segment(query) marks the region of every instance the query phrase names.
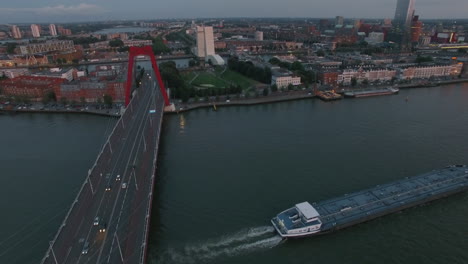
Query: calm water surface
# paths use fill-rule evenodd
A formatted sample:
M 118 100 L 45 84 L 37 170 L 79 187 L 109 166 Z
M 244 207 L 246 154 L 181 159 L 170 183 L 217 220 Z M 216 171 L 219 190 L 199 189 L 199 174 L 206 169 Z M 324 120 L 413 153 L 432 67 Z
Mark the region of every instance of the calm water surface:
M 327 104 L 318 100 L 308 100 L 250 107 L 219 108 L 217 112 L 207 109 L 166 117 L 159 162 L 159 180 L 153 210 L 150 246 L 150 263 L 399 263 L 468 263 L 468 195 L 465 193 L 363 224 L 326 236 L 282 242 L 271 230 L 269 218 L 298 202 L 323 200 L 445 166 L 449 164 L 468 164 L 468 86 L 454 85 L 442 88 L 403 90 L 399 95 L 359 99 L 349 99 Z
M 0 180 L 1 184 L 0 199 L 1 216 L 0 221 L 0 263 L 10 264 L 39 263 L 52 239 L 83 182 L 88 170 L 94 162 L 106 134 L 110 130 L 115 119 L 84 115 L 42 114 L 22 114 L 14 115 L 0 114 Z
M 149 249 L 149 263 L 435 263 L 468 263 L 468 194 L 461 194 L 321 237 L 282 241 L 272 232 L 269 219 L 286 208 L 303 201 L 319 201 L 456 163 L 468 164 L 468 85 L 453 85 L 440 88 L 402 90 L 399 95 L 361 99 L 349 99 L 332 103 L 310 100 L 246 107 L 219 108 L 217 112 L 203 109 L 179 115 L 166 116 L 164 121 Z M 38 263 L 45 251 L 82 183 L 113 123 L 112 119 L 81 115 L 22 115 L 0 115 L 0 179 L 2 186 L 0 197 L 0 263 Z

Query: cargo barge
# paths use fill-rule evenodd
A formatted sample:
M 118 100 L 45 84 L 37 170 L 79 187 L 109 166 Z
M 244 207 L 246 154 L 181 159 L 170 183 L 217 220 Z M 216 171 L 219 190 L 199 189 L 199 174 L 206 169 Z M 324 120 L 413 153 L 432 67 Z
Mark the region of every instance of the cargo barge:
M 363 90 L 355 91 L 344 92 L 345 97 L 352 97 L 356 98 L 365 97 L 377 96 L 388 95 L 396 94 L 399 92 L 399 88 L 386 87 L 388 88 L 378 89 Z
M 381 216 L 396 212 L 454 194 L 468 190 L 468 167 L 464 165 L 453 165 L 444 168 L 420 175 L 407 178 L 350 194 L 346 194 L 340 197 L 314 203 L 302 202 L 282 212 L 272 219 L 271 222 L 278 233 L 284 238 L 310 236 L 328 233 L 357 224 L 368 221 Z

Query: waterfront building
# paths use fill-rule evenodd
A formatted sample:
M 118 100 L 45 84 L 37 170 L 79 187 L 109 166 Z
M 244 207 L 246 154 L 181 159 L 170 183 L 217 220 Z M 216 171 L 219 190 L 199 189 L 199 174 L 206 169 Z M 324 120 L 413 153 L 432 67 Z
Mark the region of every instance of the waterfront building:
M 271 81 L 272 85 L 277 85 L 278 88 L 286 88 L 291 84 L 295 86 L 297 86 L 301 84 L 301 78 L 297 76 L 292 76 L 294 75 L 290 72 L 286 70 L 279 68 L 272 68 L 272 77 Z
M 11 34 L 14 39 L 21 39 L 22 37 L 21 31 L 20 30 L 18 26 L 14 25 L 12 25 L 11 30 Z
M 458 61 L 458 63 L 446 65 L 417 66 L 411 66 L 399 69 L 399 75 L 400 79 L 408 80 L 415 79 L 427 79 L 433 77 L 456 77 L 462 73 L 463 63 Z
M 39 38 L 40 36 L 40 26 L 36 24 L 32 24 L 31 27 L 32 36 L 35 38 Z
M 48 92 L 53 92 L 57 93 L 60 89 L 60 84 L 66 82 L 66 79 L 45 77 L 27 76 L 20 76 L 15 78 L 6 80 L 0 81 L 0 84 L 2 88 L 3 94 L 7 96 L 24 96 L 36 101 L 40 101 Z
M 362 67 L 358 69 L 347 69 L 343 70 L 339 75 L 338 73 L 337 82 L 338 84 L 346 86 L 351 84 L 353 78 L 357 80 L 358 84 L 366 80 L 369 82 L 384 81 L 389 81 L 396 77 L 397 73 L 396 69 L 378 68 L 362 68 Z
M 51 36 L 57 36 L 57 30 L 55 24 L 50 24 L 49 27 L 49 32 Z
M 338 78 L 339 72 L 336 70 L 331 69 L 329 70 L 325 70 L 319 71 L 317 75 L 317 79 L 319 80 L 322 85 L 326 85 L 335 86 L 338 84 Z
M 56 95 L 58 100 L 63 97 L 71 101 L 81 101 L 82 97 L 87 102 L 97 102 L 99 98 L 103 98 L 104 95 L 108 95 L 111 96 L 114 102 L 123 102 L 125 99 L 125 80 L 102 81 L 96 80 L 80 81 L 75 81 L 61 84 L 59 92 Z

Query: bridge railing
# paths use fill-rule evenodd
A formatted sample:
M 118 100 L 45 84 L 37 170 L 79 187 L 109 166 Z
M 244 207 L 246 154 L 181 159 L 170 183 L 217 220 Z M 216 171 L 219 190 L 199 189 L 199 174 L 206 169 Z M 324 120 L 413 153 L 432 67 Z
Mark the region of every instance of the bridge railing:
M 147 204 L 145 218 L 144 230 L 144 234 L 142 240 L 140 250 L 140 256 L 139 263 L 142 264 L 146 263 L 148 242 L 149 234 L 150 221 L 152 208 L 153 195 L 155 179 L 156 175 L 156 170 L 158 154 L 158 148 L 159 144 L 157 143 L 155 146 L 155 151 L 152 168 L 151 170 L 152 172 L 150 188 L 151 188 L 150 192 L 147 198 L 148 199 Z M 155 118 L 155 122 L 153 122 L 153 126 L 157 126 L 156 136 L 157 140 L 155 141 L 159 142 L 160 133 L 161 131 L 162 119 L 164 108 L 164 101 L 161 95 L 158 92 L 155 100 L 156 110 L 157 115 L 158 114 Z M 156 123 L 156 120 L 159 120 L 159 123 Z

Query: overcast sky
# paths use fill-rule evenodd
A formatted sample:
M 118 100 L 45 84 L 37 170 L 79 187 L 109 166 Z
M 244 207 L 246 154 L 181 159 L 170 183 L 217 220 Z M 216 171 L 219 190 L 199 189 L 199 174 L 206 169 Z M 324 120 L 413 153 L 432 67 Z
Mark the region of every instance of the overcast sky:
M 102 20 L 133 19 L 199 18 L 204 17 L 310 17 L 315 18 L 341 16 L 348 18 L 393 18 L 397 0 L 15 0 L 3 1 L 0 6 L 0 23 L 59 22 L 91 21 Z M 416 0 L 416 12 L 422 19 L 441 18 L 468 18 L 468 0 Z

